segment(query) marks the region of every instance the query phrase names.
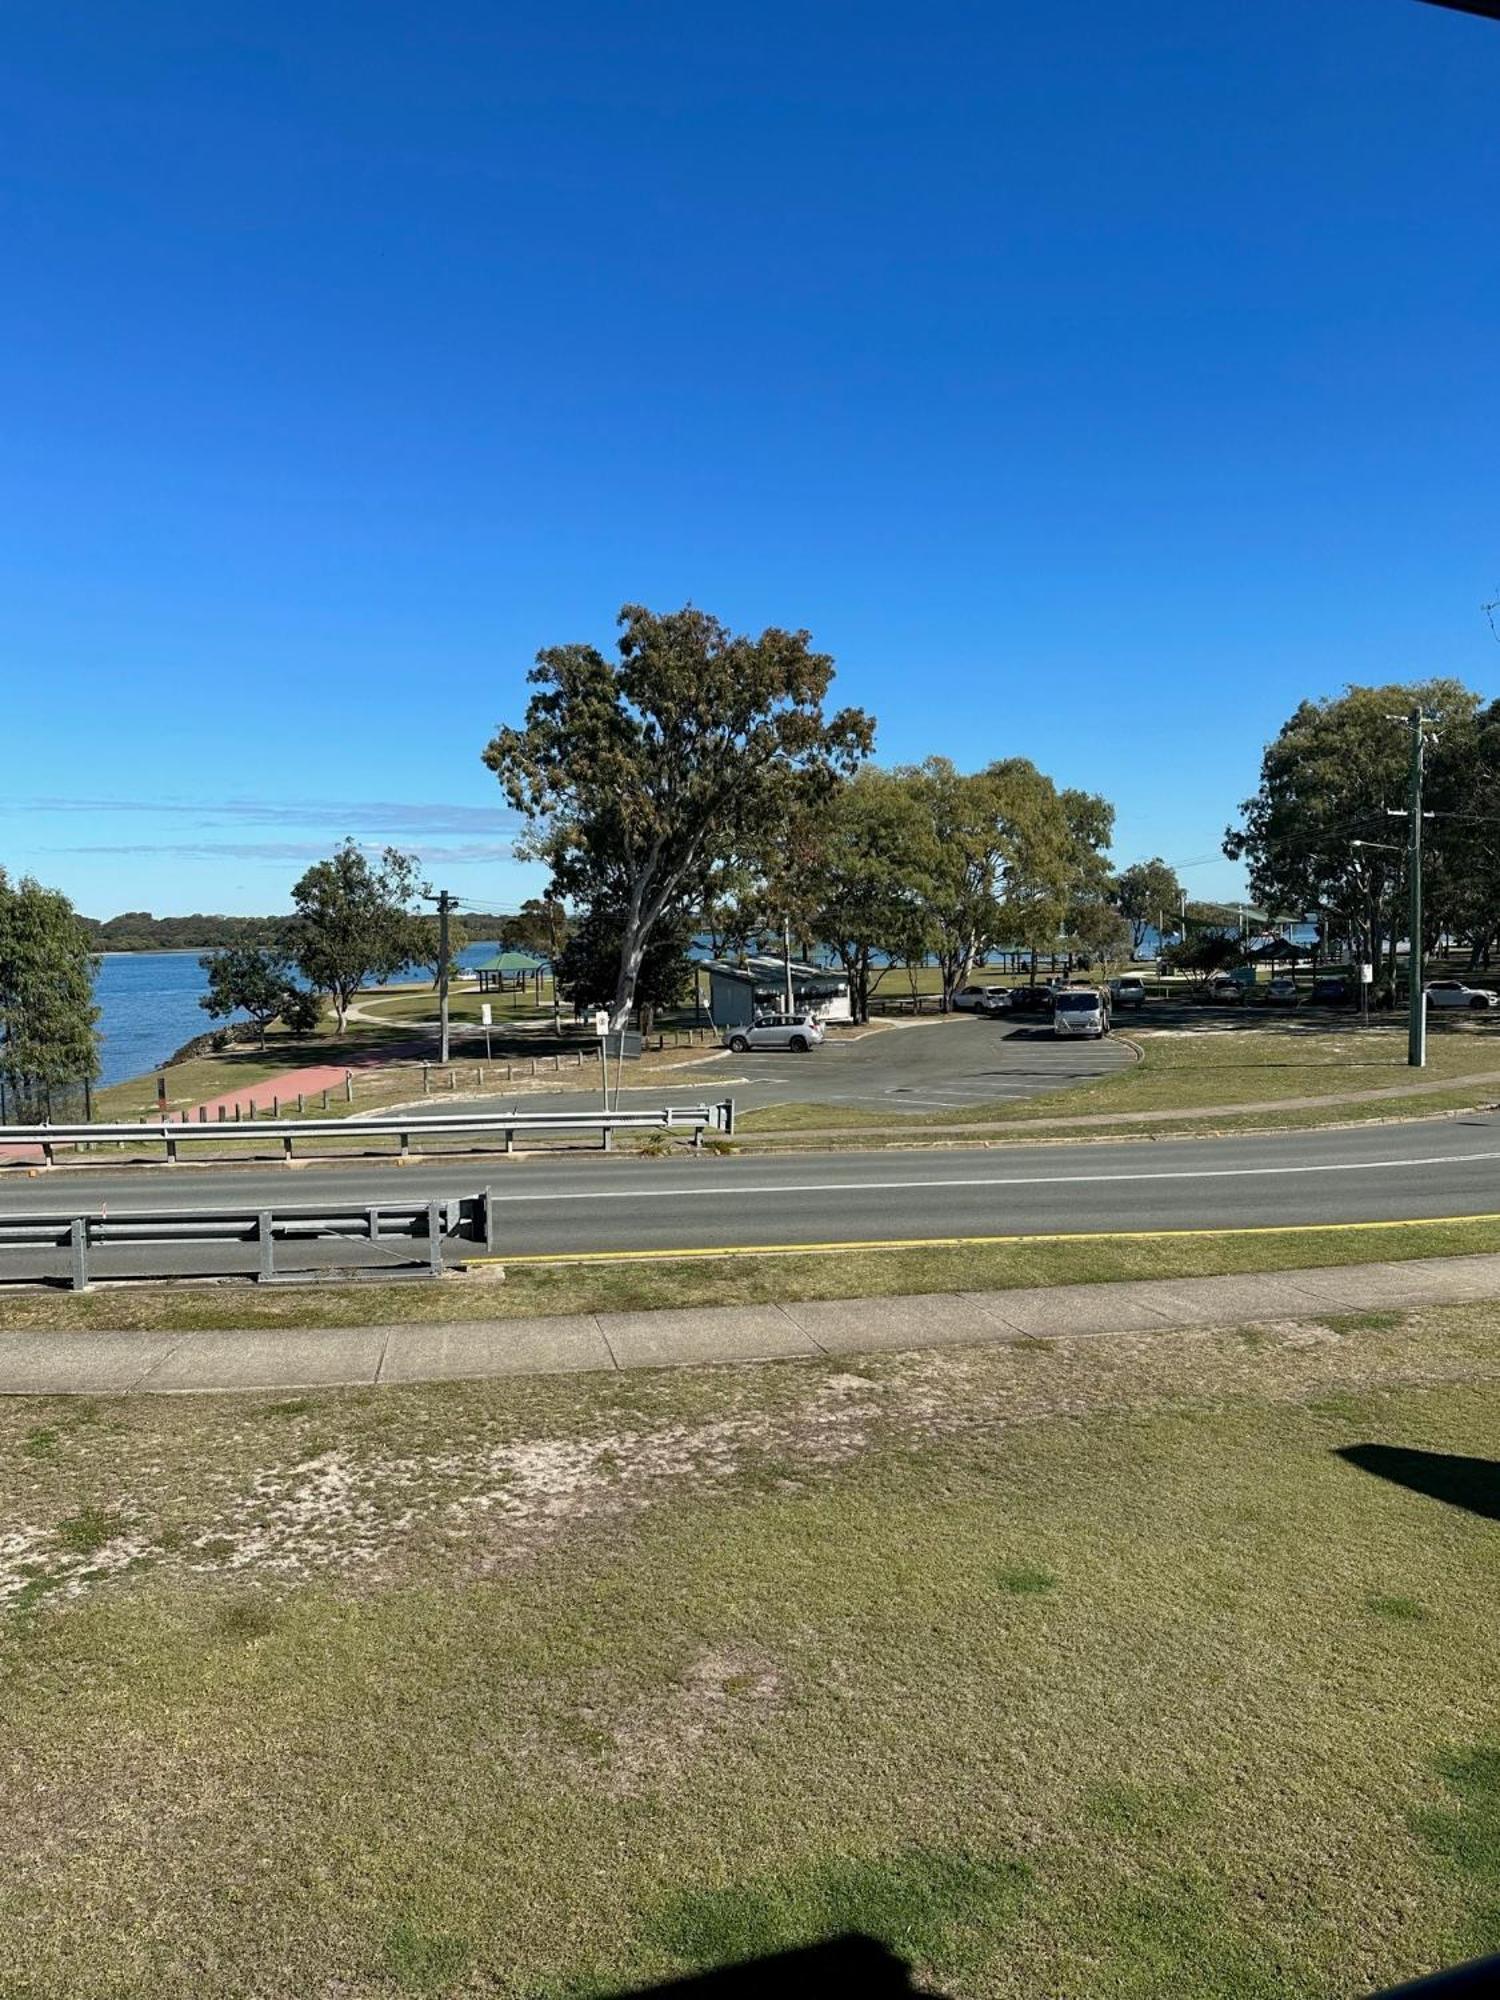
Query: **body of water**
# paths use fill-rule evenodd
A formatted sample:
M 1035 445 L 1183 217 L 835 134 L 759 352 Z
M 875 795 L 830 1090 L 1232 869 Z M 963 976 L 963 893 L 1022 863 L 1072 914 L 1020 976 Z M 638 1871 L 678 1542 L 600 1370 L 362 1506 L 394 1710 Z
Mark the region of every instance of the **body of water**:
M 201 953 L 196 950 L 107 954 L 102 959 L 93 994 L 100 1013 L 102 1084 L 112 1084 L 152 1071 L 188 1041 L 224 1023 L 210 1018 L 197 1003 L 207 991 L 207 980 L 199 964 Z M 460 966 L 474 965 L 492 956 L 496 949 L 492 942 L 468 946 L 459 956 Z M 416 980 L 423 976 L 414 969 L 398 978 Z

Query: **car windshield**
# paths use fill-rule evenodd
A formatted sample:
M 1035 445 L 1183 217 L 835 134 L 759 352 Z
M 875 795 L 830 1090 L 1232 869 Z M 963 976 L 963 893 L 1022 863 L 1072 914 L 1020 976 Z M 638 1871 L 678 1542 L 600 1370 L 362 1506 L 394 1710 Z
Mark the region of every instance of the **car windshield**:
M 1058 996 L 1056 1004 L 1061 1011 L 1082 1013 L 1096 1010 L 1100 1003 L 1097 995 L 1085 993 L 1065 993 Z

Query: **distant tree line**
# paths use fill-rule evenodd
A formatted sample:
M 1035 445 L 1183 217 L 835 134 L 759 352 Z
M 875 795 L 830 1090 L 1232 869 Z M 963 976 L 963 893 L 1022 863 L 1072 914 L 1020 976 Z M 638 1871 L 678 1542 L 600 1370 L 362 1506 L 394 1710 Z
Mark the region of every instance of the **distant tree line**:
M 157 917 L 148 912 L 126 912 L 104 920 L 81 916 L 77 917 L 92 950 L 102 953 L 159 950 L 212 950 L 240 946 L 286 946 L 294 920 L 290 913 L 278 916 L 235 916 L 215 914 L 196 914 L 174 917 Z M 489 917 L 465 916 L 463 942 L 501 941 L 509 919 L 502 916 Z

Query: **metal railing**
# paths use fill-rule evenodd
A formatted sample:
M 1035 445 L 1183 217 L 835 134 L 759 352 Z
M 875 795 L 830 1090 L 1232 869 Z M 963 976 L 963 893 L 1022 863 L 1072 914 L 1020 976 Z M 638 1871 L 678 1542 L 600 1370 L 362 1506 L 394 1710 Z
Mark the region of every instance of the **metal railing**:
M 413 1137 L 503 1137 L 505 1152 L 514 1152 L 518 1134 L 598 1133 L 607 1152 L 616 1132 L 690 1132 L 697 1148 L 705 1131 L 734 1133 L 734 1102 L 730 1098 L 714 1104 L 629 1110 L 486 1111 L 429 1117 L 400 1114 L 344 1119 L 257 1120 L 246 1123 L 156 1120 L 137 1123 L 0 1126 L 0 1167 L 8 1152 L 22 1156 L 8 1164 L 25 1164 L 25 1155 L 40 1152 L 46 1165 L 55 1165 L 57 1149 L 161 1143 L 168 1161 L 176 1161 L 183 1145 L 220 1146 L 230 1142 L 263 1144 L 270 1133 L 280 1141 L 284 1159 L 291 1160 L 297 1140 L 393 1136 L 399 1141 L 399 1157 L 405 1159 L 422 1150 Z
M 0 1279 L 22 1282 L 55 1279 L 61 1273 L 39 1269 L 50 1252 L 68 1252 L 67 1281 L 76 1292 L 91 1288 L 93 1254 L 125 1246 L 197 1251 L 203 1246 L 255 1244 L 257 1268 L 247 1275 L 239 1264 L 208 1272 L 194 1256 L 192 1271 L 132 1268 L 121 1275 L 136 1277 L 251 1275 L 261 1283 L 309 1279 L 321 1274 L 311 1269 L 277 1269 L 277 1244 L 347 1241 L 377 1246 L 406 1241 L 422 1246 L 412 1256 L 392 1262 L 377 1262 L 365 1275 L 442 1275 L 444 1240 L 463 1240 L 493 1250 L 495 1211 L 490 1189 L 471 1196 L 373 1204 L 320 1203 L 316 1206 L 203 1209 L 98 1210 L 54 1215 L 0 1217 Z M 30 1268 L 15 1270 L 17 1257 Z

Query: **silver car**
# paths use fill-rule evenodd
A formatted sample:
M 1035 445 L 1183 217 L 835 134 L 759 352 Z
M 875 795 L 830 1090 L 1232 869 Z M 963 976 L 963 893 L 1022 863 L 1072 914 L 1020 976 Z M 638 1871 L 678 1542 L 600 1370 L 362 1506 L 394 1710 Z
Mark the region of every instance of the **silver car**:
M 1424 989 L 1429 1008 L 1453 1008 L 1482 1011 L 1500 1007 L 1500 996 L 1490 990 L 1469 987 L 1459 980 L 1450 979 L 1429 982 Z
M 805 1053 L 824 1042 L 825 1031 L 821 1023 L 810 1015 L 775 1014 L 761 1017 L 752 1025 L 731 1030 L 725 1037 L 728 1048 L 739 1053 L 752 1050 L 773 1049 Z

